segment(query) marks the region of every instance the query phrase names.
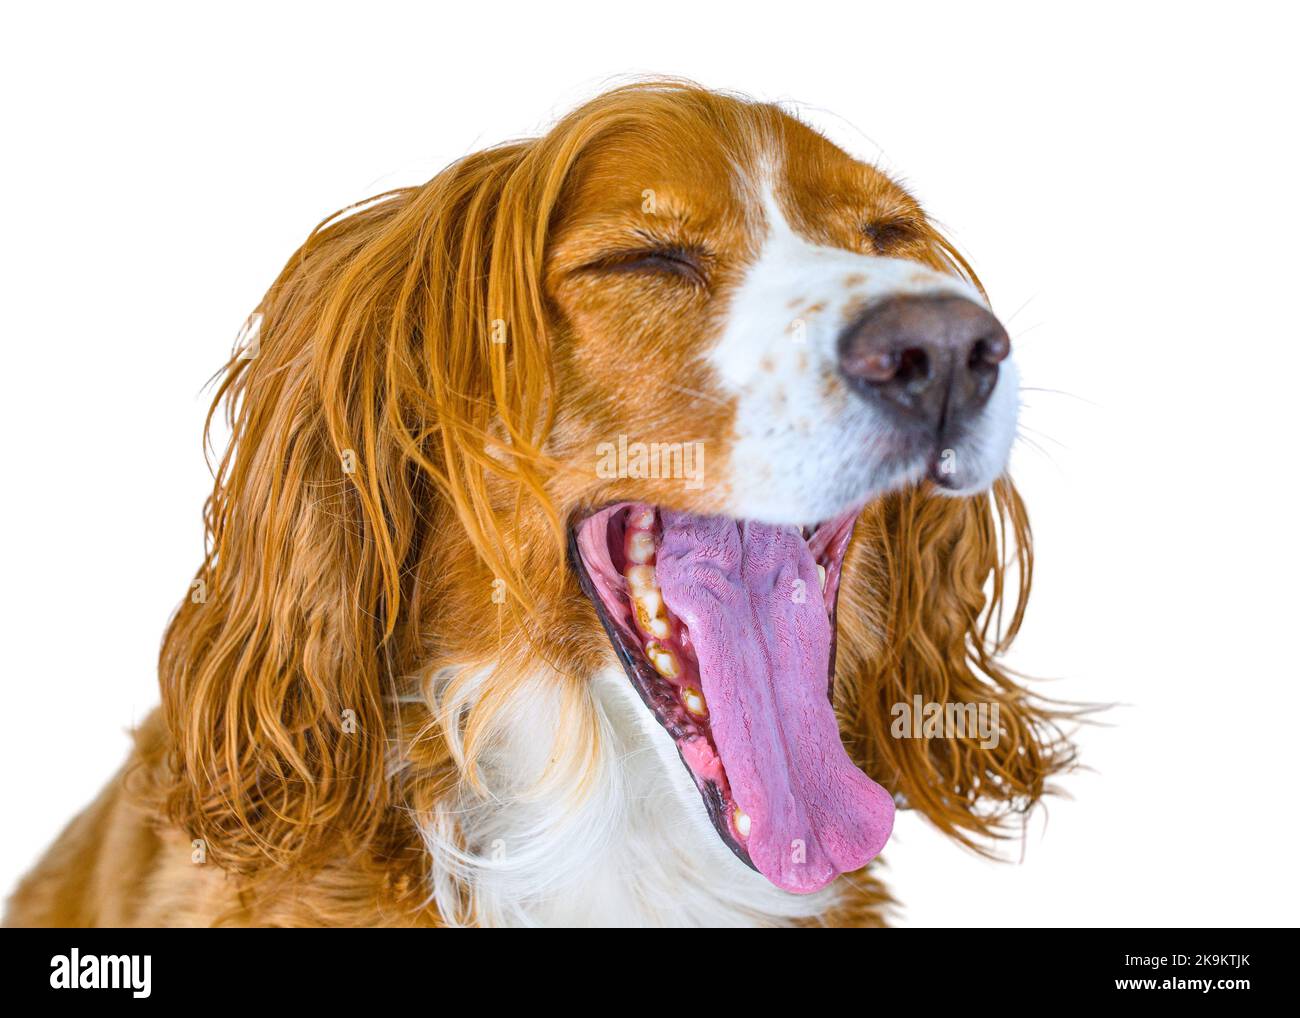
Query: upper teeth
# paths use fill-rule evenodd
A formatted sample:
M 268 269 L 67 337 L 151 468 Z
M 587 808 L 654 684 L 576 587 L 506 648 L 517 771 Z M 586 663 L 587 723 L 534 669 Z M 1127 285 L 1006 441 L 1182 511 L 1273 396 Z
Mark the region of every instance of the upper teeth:
M 655 512 L 652 507 L 635 507 L 628 513 L 628 527 L 625 538 L 625 552 L 628 563 L 625 567 L 624 576 L 628 583 L 634 617 L 639 628 L 646 634 L 659 640 L 667 640 L 672 634 L 672 626 L 657 583 L 654 566 L 655 544 L 653 531 Z M 664 674 L 668 673 L 656 663 L 656 667 Z M 675 675 L 677 671 L 674 663 L 670 670 Z M 669 657 L 673 657 L 671 650 L 665 648 Z
M 653 528 L 656 518 L 656 512 L 652 506 L 644 505 L 638 505 L 628 510 L 627 525 L 633 529 L 649 531 Z
M 624 548 L 627 561 L 624 571 L 636 626 L 649 638 L 643 647 L 646 657 L 660 675 L 680 686 L 681 702 L 689 714 L 702 719 L 708 717 L 708 710 L 703 693 L 697 687 L 678 682 L 684 675 L 683 663 L 671 641 L 674 634 L 674 626 L 657 582 L 654 560 L 656 551 L 654 533 L 656 517 L 653 507 L 636 506 L 628 511 Z
M 625 571 L 625 577 L 633 591 L 658 591 L 655 569 L 649 565 L 639 564 L 629 566 Z
M 629 561 L 638 564 L 646 564 L 653 561 L 655 552 L 654 538 L 651 533 L 644 531 L 629 531 L 626 546 L 626 555 Z

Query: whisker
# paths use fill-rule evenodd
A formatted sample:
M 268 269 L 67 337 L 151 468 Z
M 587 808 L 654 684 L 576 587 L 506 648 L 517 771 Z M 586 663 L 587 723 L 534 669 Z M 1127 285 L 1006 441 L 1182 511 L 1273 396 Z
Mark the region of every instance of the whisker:
M 1013 320 L 1033 302 L 1038 294 L 1034 294 L 1024 301 L 1013 314 L 1004 320 L 1003 324 L 1004 328 L 1010 325 Z
M 1099 408 L 1099 404 L 1082 396 L 1063 390 L 1051 388 L 1024 386 L 1020 386 L 1021 392 L 1038 392 L 1065 396 L 1086 403 L 1091 406 Z
M 1053 436 L 1022 422 L 1019 425 L 1019 429 L 1028 431 L 1044 439 L 1053 443 L 1065 451 L 1069 451 L 1070 447 Z
M 1023 433 L 1018 431 L 1016 438 L 1018 442 L 1022 442 L 1028 447 L 1042 455 L 1047 461 L 1056 465 L 1055 461 L 1050 453 L 1041 445 L 1036 441 Z
M 710 402 L 717 406 L 725 408 L 729 405 L 726 401 L 715 396 L 672 383 L 667 383 L 669 388 L 682 393 L 688 395 Z

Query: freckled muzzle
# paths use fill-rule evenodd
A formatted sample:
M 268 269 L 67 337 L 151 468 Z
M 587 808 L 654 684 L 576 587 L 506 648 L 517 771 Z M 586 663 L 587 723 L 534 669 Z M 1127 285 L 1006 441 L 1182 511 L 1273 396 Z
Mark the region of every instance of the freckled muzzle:
M 646 505 L 624 503 L 593 512 L 571 528 L 571 557 L 576 572 L 639 696 L 673 739 L 721 838 L 736 855 L 784 889 L 800 894 L 819 890 L 839 874 L 860 868 L 880 851 L 892 828 L 893 802 L 888 793 L 853 765 L 842 745 L 830 697 L 840 570 L 857 514 L 849 513 L 807 531 L 718 517 L 701 517 Z

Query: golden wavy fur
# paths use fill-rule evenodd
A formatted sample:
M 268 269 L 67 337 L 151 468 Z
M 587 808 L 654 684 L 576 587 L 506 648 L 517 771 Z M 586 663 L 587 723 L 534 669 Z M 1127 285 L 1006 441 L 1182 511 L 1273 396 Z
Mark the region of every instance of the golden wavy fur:
M 610 648 L 565 559 L 566 526 L 574 511 L 621 497 L 681 502 L 664 481 L 596 480 L 580 454 L 603 435 L 653 426 L 661 434 L 727 436 L 733 409 L 677 391 L 708 391 L 709 377 L 686 353 L 716 327 L 716 316 L 683 290 L 612 299 L 583 271 L 615 215 L 593 203 L 614 188 L 638 198 L 649 179 L 671 203 L 674 186 L 653 163 L 671 150 L 701 179 L 761 140 L 815 177 L 858 189 L 876 227 L 851 240 L 820 209 L 791 202 L 828 242 L 897 256 L 974 279 L 969 268 L 896 183 L 845 156 L 781 110 L 671 81 L 616 88 L 569 115 L 544 136 L 465 157 L 422 186 L 392 191 L 326 219 L 291 258 L 249 320 L 257 347 L 235 351 L 212 407 L 227 412 L 231 433 L 206 510 L 207 550 L 194 587 L 169 624 L 160 658 L 161 712 L 143 726 L 131 764 L 16 892 L 9 921 L 21 924 L 147 923 L 418 924 L 474 920 L 474 886 L 458 887 L 459 916 L 428 893 L 430 859 L 419 830 L 445 804 L 490 782 L 483 769 L 525 684 L 543 684 L 561 704 L 549 764 L 530 779 L 529 794 L 580 802 L 605 738 L 587 678 L 609 660 Z M 858 765 L 949 834 L 977 846 L 1013 831 L 1008 819 L 1031 808 L 1072 755 L 1052 711 L 997 663 L 1022 621 L 1032 568 L 1029 524 L 1018 494 L 1005 478 L 987 495 L 939 499 L 916 485 L 876 500 L 863 511 L 844 571 L 835 686 L 845 742 Z M 918 694 L 928 701 L 997 701 L 1005 733 L 994 750 L 966 738 L 891 739 L 889 706 Z M 727 235 L 737 261 L 714 266 L 719 289 L 733 284 L 752 242 L 735 215 L 694 211 L 693 226 Z M 826 922 L 878 924 L 886 893 L 862 873 Z M 606 353 L 643 326 L 660 336 L 643 363 L 634 338 L 618 351 L 618 378 Z M 722 484 L 691 496 L 693 510 L 717 509 L 728 494 Z

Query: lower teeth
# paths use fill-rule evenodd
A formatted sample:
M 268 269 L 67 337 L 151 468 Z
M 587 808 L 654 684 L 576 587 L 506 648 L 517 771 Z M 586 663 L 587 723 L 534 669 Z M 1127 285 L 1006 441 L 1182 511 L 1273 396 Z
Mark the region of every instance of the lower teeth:
M 679 678 L 681 674 L 680 662 L 671 647 L 653 640 L 645 646 L 645 654 L 660 675 L 671 680 Z
M 751 825 L 750 816 L 738 807 L 736 807 L 733 813 L 733 823 L 737 832 L 743 839 L 749 836 Z

